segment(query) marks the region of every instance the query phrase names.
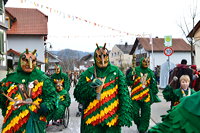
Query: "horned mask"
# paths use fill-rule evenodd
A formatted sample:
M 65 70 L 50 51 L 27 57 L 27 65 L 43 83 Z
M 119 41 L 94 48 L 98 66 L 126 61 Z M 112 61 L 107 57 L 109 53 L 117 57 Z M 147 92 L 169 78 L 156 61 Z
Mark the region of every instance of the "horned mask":
M 32 72 L 36 65 L 36 50 L 37 52 L 36 48 L 33 52 L 29 52 L 27 48 L 26 51 L 22 56 L 20 62 L 21 60 L 21 67 L 23 71 L 28 73 Z
M 95 58 L 96 64 L 99 68 L 103 68 L 107 67 L 109 61 L 109 57 L 108 50 L 106 48 L 106 42 L 103 47 L 99 47 L 98 44 L 96 44 L 97 48 L 95 51 Z
M 148 67 L 150 64 L 150 58 L 148 56 L 146 59 L 145 57 L 143 61 L 142 59 L 142 67 L 147 68 L 148 68 Z

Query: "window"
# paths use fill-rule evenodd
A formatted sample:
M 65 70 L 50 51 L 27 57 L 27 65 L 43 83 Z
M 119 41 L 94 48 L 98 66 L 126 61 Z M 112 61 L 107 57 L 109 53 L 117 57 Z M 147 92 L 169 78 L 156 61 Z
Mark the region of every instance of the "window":
M 0 54 L 4 52 L 4 32 L 2 31 L 0 31 Z
M 3 15 L 4 11 L 3 7 L 4 5 L 3 4 L 3 0 L 0 0 L 0 22 L 3 22 Z
M 5 23 L 7 28 L 10 29 L 10 18 L 8 17 L 6 17 L 6 19 Z

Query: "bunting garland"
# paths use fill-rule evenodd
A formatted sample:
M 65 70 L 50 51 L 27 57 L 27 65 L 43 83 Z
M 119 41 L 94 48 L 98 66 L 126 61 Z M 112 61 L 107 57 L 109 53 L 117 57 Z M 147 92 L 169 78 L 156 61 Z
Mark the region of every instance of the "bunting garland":
M 114 31 L 115 32 L 119 34 L 121 35 L 109 35 L 106 37 L 121 37 L 122 35 L 124 36 L 128 36 L 143 37 L 148 35 L 150 34 L 137 34 L 131 33 L 117 29 L 111 27 L 96 23 L 81 17 L 68 14 L 67 14 L 64 12 L 54 8 L 48 6 L 37 2 L 34 1 L 36 0 L 20 0 L 21 3 L 29 3 L 35 7 L 38 8 L 46 10 L 50 13 L 53 13 L 62 17 L 65 19 L 71 19 L 69 20 L 76 21 L 74 20 L 81 22 L 87 23 L 93 26 L 94 26 L 108 30 Z M 70 35 L 66 36 L 62 36 L 62 38 L 69 38 L 73 37 L 71 38 L 84 37 L 92 37 L 90 36 L 73 36 Z M 101 37 L 105 37 L 103 34 Z

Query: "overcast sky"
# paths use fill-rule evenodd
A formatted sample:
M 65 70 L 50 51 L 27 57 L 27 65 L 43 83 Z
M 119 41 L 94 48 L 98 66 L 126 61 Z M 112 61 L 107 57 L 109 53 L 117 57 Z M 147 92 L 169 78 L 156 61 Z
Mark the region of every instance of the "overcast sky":
M 99 45 L 103 45 L 106 41 L 110 50 L 115 44 L 121 44 L 127 42 L 129 44 L 133 44 L 135 40 L 136 35 L 142 35 L 148 38 L 150 33 L 153 37 L 157 36 L 162 38 L 166 35 L 171 35 L 175 38 L 182 38 L 184 37 L 178 25 L 181 22 L 183 22 L 183 18 L 185 17 L 190 28 L 192 28 L 192 20 L 190 16 L 190 10 L 195 6 L 200 4 L 200 0 L 8 0 L 6 6 L 11 7 L 36 8 L 48 15 L 48 39 L 47 41 L 51 43 L 53 47 L 53 50 L 58 50 L 66 48 L 91 52 L 93 52 L 96 46 L 95 43 L 99 43 Z M 200 19 L 200 5 L 197 9 L 197 16 L 195 22 L 196 24 Z M 94 23 L 100 24 L 102 26 L 95 26 Z M 129 34 L 121 33 L 119 31 L 125 32 Z M 82 18 L 80 20 L 74 17 Z M 52 9 L 50 12 L 50 7 Z M 88 21 L 86 22 L 82 20 L 84 20 Z M 92 23 L 87 22 L 89 21 Z

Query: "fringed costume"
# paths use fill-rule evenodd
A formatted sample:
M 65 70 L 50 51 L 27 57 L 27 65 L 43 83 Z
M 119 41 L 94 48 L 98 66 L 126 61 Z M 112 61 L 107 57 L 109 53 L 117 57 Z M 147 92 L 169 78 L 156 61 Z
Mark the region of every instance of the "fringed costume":
M 54 112 L 53 116 L 52 117 L 53 120 L 57 120 L 63 118 L 64 113 L 66 108 L 70 106 L 71 101 L 69 92 L 70 88 L 70 82 L 67 74 L 63 73 L 62 74 L 62 69 L 60 65 L 57 65 L 56 68 L 56 73 L 55 73 L 51 76 L 52 82 L 53 82 L 57 92 L 59 95 L 59 100 L 58 107 Z
M 36 62 L 35 51 L 32 53 L 30 53 L 27 48 L 26 52 L 22 53 L 19 60 L 18 65 L 17 71 L 13 73 L 7 75 L 7 76 L 2 82 L 0 89 L 1 93 L 0 94 L 0 107 L 2 110 L 2 114 L 4 118 L 3 123 L 2 129 L 2 133 L 44 133 L 46 126 L 46 119 L 51 112 L 55 109 L 56 105 L 57 98 L 57 94 L 54 88 L 50 79 L 41 71 L 35 68 Z
M 155 102 L 160 102 L 160 100 L 157 96 L 158 91 L 157 84 L 155 79 L 154 74 L 152 70 L 148 68 L 148 59 L 146 58 L 141 58 L 140 66 L 132 68 L 131 69 L 127 75 L 126 79 L 127 81 L 128 86 L 132 87 L 131 88 L 131 95 L 133 110 L 133 117 L 134 121 L 137 126 L 137 128 L 140 133 L 143 133 L 148 130 L 150 118 L 151 112 L 151 104 Z M 141 110 L 141 114 L 140 112 Z
M 121 126 L 126 126 L 130 127 L 132 123 L 131 112 L 132 107 L 131 106 L 131 101 L 128 90 L 123 73 L 115 66 L 114 66 L 109 63 L 108 52 L 104 44 L 104 47 L 98 47 L 98 44 L 94 56 L 95 60 L 95 64 L 91 67 L 81 74 L 79 81 L 74 91 L 74 95 L 76 100 L 83 105 L 83 111 L 81 121 L 81 133 L 121 133 Z

